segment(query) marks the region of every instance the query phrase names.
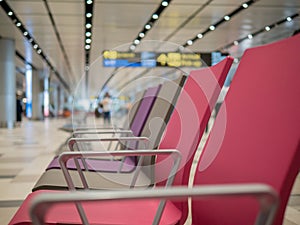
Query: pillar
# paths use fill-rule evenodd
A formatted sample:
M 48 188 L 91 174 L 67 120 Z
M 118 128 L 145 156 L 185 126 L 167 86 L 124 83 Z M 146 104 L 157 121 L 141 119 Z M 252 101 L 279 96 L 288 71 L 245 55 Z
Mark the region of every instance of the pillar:
M 14 40 L 4 38 L 0 38 L 0 47 L 1 51 L 0 56 L 0 112 L 1 110 L 0 117 L 0 127 L 12 128 L 15 126 L 16 118 L 16 85 L 15 62 L 15 44 Z
M 43 103 L 44 99 L 43 95 L 44 89 L 44 83 L 43 76 L 44 78 L 43 70 L 34 70 L 32 76 L 32 119 L 37 120 L 41 120 L 44 118 L 43 115 Z

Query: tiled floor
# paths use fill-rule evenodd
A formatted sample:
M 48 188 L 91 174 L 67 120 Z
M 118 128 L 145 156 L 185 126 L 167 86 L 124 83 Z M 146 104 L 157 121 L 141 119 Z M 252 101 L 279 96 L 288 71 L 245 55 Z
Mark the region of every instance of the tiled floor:
M 68 133 L 58 129 L 58 128 L 63 126 L 67 121 L 63 119 L 47 119 L 43 121 L 29 121 L 25 119 L 22 123 L 22 126 L 14 129 L 0 129 L 0 224 L 4 225 L 8 223 L 18 208 L 22 201 L 31 191 L 31 189 L 52 158 L 65 142 L 69 135 Z M 293 190 L 287 210 L 284 225 L 300 225 L 300 177 L 298 177 Z

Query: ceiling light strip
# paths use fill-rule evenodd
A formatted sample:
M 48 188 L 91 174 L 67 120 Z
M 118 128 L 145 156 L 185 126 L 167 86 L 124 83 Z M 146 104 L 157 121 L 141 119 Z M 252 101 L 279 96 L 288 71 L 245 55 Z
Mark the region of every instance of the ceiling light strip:
M 41 56 L 42 58 L 50 68 L 55 74 L 59 80 L 63 85 L 66 89 L 66 90 L 70 91 L 70 90 L 69 86 L 57 71 L 53 66 L 46 55 L 45 54 L 36 41 L 33 36 L 30 35 L 30 34 L 21 21 L 17 16 L 10 6 L 7 4 L 5 0 L 1 0 L 3 1 L 0 1 L 0 4 L 2 8 L 7 14 L 8 16 L 16 26 L 21 32 L 25 38 L 29 41 L 32 46 L 37 53 L 37 54 Z
M 85 54 L 85 70 L 87 71 L 89 67 L 90 61 L 90 54 L 92 42 L 92 32 L 93 22 L 92 24 L 93 17 L 93 13 L 94 1 L 92 0 L 86 0 L 85 3 L 85 15 L 84 13 L 85 19 L 85 40 L 84 44 Z
M 137 36 L 133 41 L 130 47 L 131 52 L 132 51 L 135 50 L 136 46 L 139 45 L 142 39 L 145 38 L 146 34 L 151 30 L 156 22 L 159 18 L 161 14 L 169 5 L 172 0 L 162 0 L 160 4 L 157 8 L 154 13 L 152 13 L 150 18 L 145 24 L 142 29 L 138 34 Z
M 207 33 L 212 32 L 219 26 L 224 23 L 230 21 L 231 18 L 239 13 L 244 10 L 249 8 L 251 5 L 260 0 L 250 0 L 246 2 L 240 5 L 240 6 L 230 13 L 222 17 L 222 19 L 221 19 L 215 23 L 210 25 L 206 30 L 198 34 L 194 37 L 186 41 L 182 46 L 185 47 L 189 46 L 193 44 L 198 40 L 204 37 Z
M 260 34 L 265 32 L 269 32 L 274 28 L 284 23 L 289 22 L 290 22 L 295 18 L 299 16 L 299 13 L 296 13 L 291 16 L 285 17 L 285 18 L 271 24 L 267 25 L 253 33 L 249 34 L 248 35 L 244 37 L 234 41 L 229 44 L 228 44 L 223 47 L 219 49 L 220 51 L 225 49 L 229 49 L 230 47 L 235 46 L 246 40 L 251 39 L 252 39 L 256 36 Z

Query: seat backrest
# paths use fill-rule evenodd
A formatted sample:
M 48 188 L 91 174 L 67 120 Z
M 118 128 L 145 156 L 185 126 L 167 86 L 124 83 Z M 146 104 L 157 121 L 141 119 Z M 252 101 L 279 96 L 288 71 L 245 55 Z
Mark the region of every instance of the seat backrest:
M 131 125 L 131 129 L 134 136 L 140 136 L 142 130 L 147 119 L 151 109 L 155 101 L 157 95 L 161 87 L 161 85 L 156 86 L 152 87 L 151 87 L 147 89 L 143 98 L 141 101 L 139 108 L 136 113 Z
M 150 138 L 147 144 L 147 149 L 157 149 L 164 130 L 170 118 L 179 95 L 187 77 L 186 75 L 182 74 L 175 80 L 164 80 L 161 88 L 156 98 L 155 102 L 147 119 L 144 127 L 141 133 L 141 136 Z M 154 183 L 154 167 L 148 165 L 154 165 L 155 161 L 155 157 L 143 157 L 143 172 L 150 178 L 152 183 Z M 140 143 L 136 149 L 144 149 L 143 143 L 138 142 Z
M 132 105 L 132 106 L 129 111 L 127 117 L 128 115 L 128 121 L 125 121 L 125 125 L 124 123 L 123 128 L 127 128 L 129 129 L 131 127 L 132 123 L 134 120 L 136 114 L 138 110 L 142 99 L 146 92 L 146 90 L 145 90 L 138 92 L 135 96 L 135 100 Z
M 182 74 L 177 79 L 173 80 L 167 80 L 167 79 L 163 81 L 162 86 L 157 96 L 154 104 L 142 130 L 141 136 L 149 137 L 149 144 L 147 147 L 150 149 L 155 149 L 159 146 L 160 139 L 173 111 L 175 105 L 177 101 L 179 95 L 187 77 L 186 75 Z
M 249 49 L 244 53 L 225 99 L 222 105 L 200 159 L 196 172 L 194 183 L 199 184 L 256 183 L 263 183 L 271 185 L 280 195 L 280 207 L 277 213 L 275 221 L 276 225 L 282 224 L 284 212 L 295 178 L 298 173 L 300 164 L 300 151 L 299 147 L 300 133 L 300 103 L 299 99 L 300 93 L 300 65 L 299 61 L 300 55 L 300 35 L 274 43 Z M 254 224 L 258 207 L 256 199 L 242 198 L 219 199 L 208 199 L 193 202 L 192 206 L 193 224 L 204 224 L 208 225 L 217 224 L 243 225 Z
M 180 151 L 182 155 L 180 169 L 176 174 L 174 181 L 174 185 L 187 185 L 189 177 L 190 169 L 192 164 L 193 158 L 212 111 L 231 65 L 233 61 L 232 57 L 228 57 L 214 66 L 192 71 L 189 75 L 176 103 L 175 108 L 165 130 L 164 135 L 159 146 L 159 149 L 176 149 Z M 171 158 L 157 157 L 157 162 L 155 165 L 155 175 L 159 186 L 164 184 L 170 170 Z M 183 219 L 184 221 L 187 211 L 187 203 L 178 204 L 178 207 L 182 207 L 184 214 Z

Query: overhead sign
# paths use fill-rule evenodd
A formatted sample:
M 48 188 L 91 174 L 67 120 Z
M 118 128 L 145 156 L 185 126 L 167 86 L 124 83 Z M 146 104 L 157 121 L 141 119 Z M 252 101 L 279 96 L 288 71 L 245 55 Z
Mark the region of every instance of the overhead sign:
M 206 65 L 210 65 L 211 61 L 211 53 L 192 53 L 170 52 L 124 52 L 107 50 L 103 52 L 103 66 L 106 67 L 199 67 L 203 66 L 204 61 Z

